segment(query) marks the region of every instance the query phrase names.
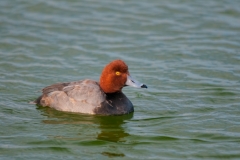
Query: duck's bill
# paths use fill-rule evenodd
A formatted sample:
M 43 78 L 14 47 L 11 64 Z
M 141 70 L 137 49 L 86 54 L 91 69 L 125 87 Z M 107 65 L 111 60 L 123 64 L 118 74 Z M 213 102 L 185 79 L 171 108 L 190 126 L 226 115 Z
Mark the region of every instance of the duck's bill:
M 147 88 L 147 86 L 146 85 L 139 82 L 134 79 L 129 75 L 127 76 L 127 80 L 125 84 L 126 86 L 130 86 L 138 88 Z

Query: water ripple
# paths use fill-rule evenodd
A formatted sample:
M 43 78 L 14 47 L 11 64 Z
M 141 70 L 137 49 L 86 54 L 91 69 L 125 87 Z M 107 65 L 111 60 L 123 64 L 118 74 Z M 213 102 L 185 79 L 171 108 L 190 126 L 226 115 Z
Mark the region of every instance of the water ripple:
M 148 1 L 120 0 L 116 1 L 104 0 L 79 1 L 51 0 L 47 1 L 37 0 L 33 1 L 21 0 L 10 1 L 2 0 L 0 4 L 0 115 L 1 136 L 0 145 L 2 150 L 1 159 L 25 159 L 31 157 L 42 159 L 55 157 L 61 159 L 68 157 L 75 159 L 82 157 L 89 157 L 102 159 L 123 157 L 127 159 L 165 159 L 239 159 L 239 131 L 240 113 L 239 109 L 240 49 L 240 17 L 239 1 L 235 0 L 211 1 Z M 40 95 L 39 90 L 47 85 L 58 82 L 64 82 L 89 78 L 98 80 L 104 65 L 114 59 L 124 59 L 129 66 L 131 74 L 140 81 L 145 83 L 150 87 L 146 90 L 141 90 L 125 87 L 123 91 L 135 105 L 135 112 L 131 115 L 115 117 L 101 117 L 57 112 L 48 108 L 38 108 L 27 103 Z

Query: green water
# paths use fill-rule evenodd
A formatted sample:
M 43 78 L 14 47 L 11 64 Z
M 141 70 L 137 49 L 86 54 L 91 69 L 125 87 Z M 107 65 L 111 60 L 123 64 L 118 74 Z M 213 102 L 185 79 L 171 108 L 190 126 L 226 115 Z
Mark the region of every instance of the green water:
M 89 0 L 82 1 L 70 0 L 0 0 L 0 159 L 8 160 L 17 159 L 144 159 L 240 159 L 240 6 L 240 0 L 235 0 L 190 1 L 184 0 L 163 1 L 123 0 Z M 46 108 L 41 108 L 27 103 L 40 95 L 39 89 L 54 83 L 73 81 L 88 78 L 98 80 L 103 66 L 112 60 L 122 58 L 128 65 L 133 77 L 148 85 L 149 89 L 124 88 L 124 92 L 135 106 L 135 113 L 122 116 L 96 116 L 65 113 Z

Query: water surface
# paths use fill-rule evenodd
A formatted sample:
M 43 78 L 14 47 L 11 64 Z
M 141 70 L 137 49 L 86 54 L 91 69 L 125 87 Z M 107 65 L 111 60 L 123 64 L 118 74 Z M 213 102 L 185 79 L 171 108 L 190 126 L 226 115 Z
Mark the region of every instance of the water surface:
M 236 0 L 189 1 L 183 0 L 163 1 L 105 0 L 98 1 L 36 0 L 1 0 L 0 5 L 0 147 L 0 159 L 138 159 L 240 159 L 240 40 L 240 2 Z M 46 108 L 38 107 L 27 103 L 40 95 L 40 89 L 48 85 L 58 82 L 65 82 L 89 78 L 98 80 L 102 69 L 109 61 L 120 58 L 127 62 L 132 76 L 148 85 L 148 89 L 123 88 L 124 92 L 134 104 L 135 112 L 129 115 L 119 116 L 99 116 L 65 113 Z

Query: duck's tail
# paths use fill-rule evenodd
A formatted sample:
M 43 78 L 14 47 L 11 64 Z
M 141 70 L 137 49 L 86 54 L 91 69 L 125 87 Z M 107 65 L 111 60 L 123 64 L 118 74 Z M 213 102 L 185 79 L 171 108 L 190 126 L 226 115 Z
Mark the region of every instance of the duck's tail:
M 36 100 L 28 102 L 30 103 L 28 104 L 32 104 L 39 105 L 42 98 L 42 96 L 39 96 Z

